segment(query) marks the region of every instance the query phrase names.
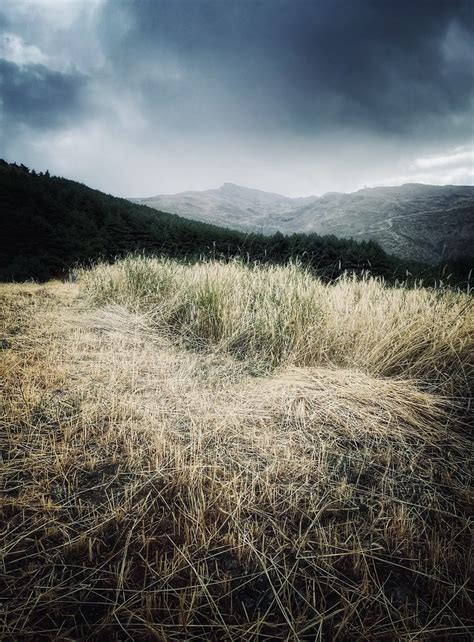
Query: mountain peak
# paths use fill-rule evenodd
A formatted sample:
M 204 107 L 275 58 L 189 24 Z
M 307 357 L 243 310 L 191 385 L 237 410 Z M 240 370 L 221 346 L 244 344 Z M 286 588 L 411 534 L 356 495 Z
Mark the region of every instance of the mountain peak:
M 238 188 L 249 189 L 238 184 L 231 182 L 224 182 L 221 187 L 222 188 L 233 188 L 237 187 Z
M 225 182 L 220 186 L 219 190 L 224 191 L 234 191 L 239 190 L 239 191 L 243 190 L 247 191 L 251 190 L 251 188 L 245 187 L 232 182 Z
M 274 194 L 260 189 L 243 186 L 235 183 L 229 182 L 224 182 L 218 190 L 218 191 L 228 193 L 234 193 L 259 195 L 268 195 L 277 196 L 280 198 L 288 198 L 279 194 Z

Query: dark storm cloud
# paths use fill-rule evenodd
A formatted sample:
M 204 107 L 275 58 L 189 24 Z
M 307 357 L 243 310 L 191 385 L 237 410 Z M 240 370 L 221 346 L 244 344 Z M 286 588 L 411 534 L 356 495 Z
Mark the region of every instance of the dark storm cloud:
M 20 65 L 0 58 L 0 90 L 2 117 L 4 121 L 9 120 L 17 124 L 22 123 L 38 128 L 51 128 L 61 124 L 72 117 L 77 117 L 83 108 L 82 91 L 86 83 L 85 77 L 77 73 L 63 73 L 49 69 L 45 65 L 35 64 Z
M 94 70 L 99 105 L 101 88 L 131 97 L 150 124 L 174 131 L 205 129 L 270 133 L 275 130 L 305 134 L 318 134 L 334 127 L 394 134 L 429 134 L 435 126 L 440 134 L 468 127 L 473 87 L 472 71 L 474 12 L 471 0 L 235 0 L 109 0 L 98 6 L 95 38 L 104 53 L 104 66 Z M 15 66 L 5 60 L 1 69 L 3 110 L 14 109 L 19 117 L 40 127 L 80 107 L 85 81 L 79 74 L 53 71 L 45 66 Z M 0 21 L 21 28 L 22 20 L 29 38 L 35 38 L 34 23 L 29 22 L 27 11 L 11 19 L 0 14 Z M 88 47 L 82 23 L 68 33 L 70 50 L 79 55 L 81 42 Z
M 135 196 L 213 187 L 227 181 L 294 195 L 356 189 L 365 185 L 414 181 L 445 183 L 472 182 L 472 139 L 474 8 L 471 0 L 67 0 L 0 0 L 0 147 L 7 158 L 74 177 L 108 191 Z
M 136 2 L 112 0 L 102 13 L 105 48 L 117 73 L 137 90 L 144 106 L 150 113 L 164 116 L 176 127 L 221 126 L 268 130 L 273 128 L 305 133 L 341 125 L 394 133 L 421 132 L 435 126 L 448 130 L 466 125 L 472 97 L 472 50 L 468 36 L 473 34 L 474 12 L 470 1 L 458 0 L 409 2 L 381 0 L 324 1 L 288 0 L 225 2 L 217 0 L 143 0 Z M 456 46 L 458 39 L 464 40 L 464 48 Z

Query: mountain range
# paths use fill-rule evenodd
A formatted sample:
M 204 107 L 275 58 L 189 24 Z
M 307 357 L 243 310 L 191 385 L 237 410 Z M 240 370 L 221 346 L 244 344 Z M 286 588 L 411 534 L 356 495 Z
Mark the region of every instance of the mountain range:
M 474 186 L 440 186 L 412 183 L 394 187 L 364 188 L 352 193 L 329 192 L 323 195 L 294 198 L 224 182 L 220 188 L 203 191 L 189 191 L 176 194 L 130 199 L 135 202 L 197 220 L 250 232 L 255 231 L 269 234 L 279 231 L 285 234 L 297 232 L 328 234 L 359 240 L 375 239 L 386 251 L 403 259 L 416 260 L 432 263 L 474 254 Z

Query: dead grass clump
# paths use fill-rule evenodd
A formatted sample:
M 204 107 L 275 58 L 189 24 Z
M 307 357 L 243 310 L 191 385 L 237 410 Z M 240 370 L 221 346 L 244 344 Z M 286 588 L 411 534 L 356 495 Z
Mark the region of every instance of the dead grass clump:
M 331 370 L 324 368 L 291 368 L 278 377 L 269 381 L 266 398 L 280 416 L 281 421 L 319 427 L 324 426 L 326 431 L 353 437 L 357 437 L 362 434 L 374 438 L 380 437 L 399 440 L 413 437 L 431 440 L 436 443 L 445 438 L 445 432 L 449 424 L 448 400 L 419 389 L 414 382 L 404 380 L 375 378 L 355 370 Z

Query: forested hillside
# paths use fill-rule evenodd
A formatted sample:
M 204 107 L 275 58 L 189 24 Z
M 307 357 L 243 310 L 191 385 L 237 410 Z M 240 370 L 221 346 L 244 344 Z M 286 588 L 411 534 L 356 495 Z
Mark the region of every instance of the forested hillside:
M 191 259 L 202 257 L 225 259 L 240 256 L 245 260 L 283 263 L 291 259 L 298 259 L 314 268 L 324 278 L 333 278 L 347 270 L 359 272 L 365 270 L 388 279 L 405 278 L 407 270 L 420 277 L 431 278 L 439 276 L 439 270 L 427 270 L 421 265 L 408 265 L 387 254 L 374 241 L 360 242 L 315 234 L 269 235 L 246 233 L 186 219 L 108 195 L 76 182 L 31 170 L 25 166 L 0 161 L 0 211 L 2 216 L 0 250 L 0 279 L 4 281 L 33 279 L 42 280 L 65 275 L 71 267 L 100 259 L 112 259 L 134 251 Z M 459 281 L 466 276 L 460 271 L 454 278 Z

